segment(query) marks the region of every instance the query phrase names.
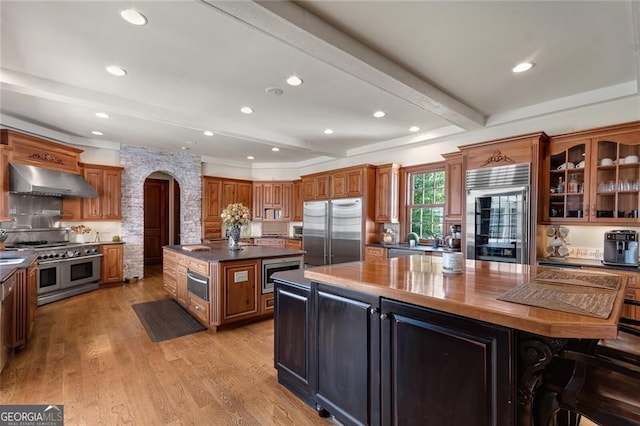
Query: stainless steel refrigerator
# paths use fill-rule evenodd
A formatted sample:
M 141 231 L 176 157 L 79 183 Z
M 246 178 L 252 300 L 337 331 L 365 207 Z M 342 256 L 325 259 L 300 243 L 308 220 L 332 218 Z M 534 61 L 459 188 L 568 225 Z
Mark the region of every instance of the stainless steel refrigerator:
M 363 207 L 362 198 L 352 198 L 327 201 L 304 202 L 304 211 L 303 244 L 305 252 L 305 264 L 316 266 L 334 264 L 362 260 Z

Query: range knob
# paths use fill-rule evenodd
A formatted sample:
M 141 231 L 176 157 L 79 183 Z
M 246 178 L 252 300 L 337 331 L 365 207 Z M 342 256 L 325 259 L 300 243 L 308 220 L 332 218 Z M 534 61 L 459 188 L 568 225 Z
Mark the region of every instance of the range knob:
M 85 254 L 90 254 L 91 251 L 89 249 L 85 249 Z
M 37 259 L 43 259 L 46 257 L 43 255 L 38 255 Z
M 61 255 L 58 253 L 57 253 L 53 256 L 56 258 L 57 258 Z

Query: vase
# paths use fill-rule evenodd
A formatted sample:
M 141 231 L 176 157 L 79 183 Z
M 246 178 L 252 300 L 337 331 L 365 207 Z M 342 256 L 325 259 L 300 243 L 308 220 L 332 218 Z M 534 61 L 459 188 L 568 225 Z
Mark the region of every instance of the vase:
M 228 246 L 229 250 L 240 250 L 241 248 L 239 244 L 241 230 L 240 226 L 231 226 L 229 229 L 229 233 Z

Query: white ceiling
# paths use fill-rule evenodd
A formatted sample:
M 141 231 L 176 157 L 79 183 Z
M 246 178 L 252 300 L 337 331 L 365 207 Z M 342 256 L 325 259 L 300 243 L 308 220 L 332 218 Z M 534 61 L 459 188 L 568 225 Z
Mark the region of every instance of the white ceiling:
M 233 164 L 308 162 L 321 158 L 339 158 L 409 144 L 423 144 L 442 136 L 481 129 L 567 109 L 638 94 L 640 51 L 640 4 L 636 1 L 499 2 L 415 1 L 172 1 L 0 1 L 0 111 L 5 127 L 17 120 L 56 131 L 89 145 L 106 141 L 178 151 L 187 147 L 189 152 Z M 147 26 L 137 27 L 122 20 L 118 12 L 133 6 L 149 19 Z M 510 68 L 526 59 L 536 64 L 528 73 L 513 74 Z M 126 77 L 114 77 L 104 70 L 115 63 L 129 71 Z M 295 73 L 305 81 L 300 87 L 287 86 L 285 79 Z M 256 112 L 250 116 L 239 112 L 241 106 L 251 106 Z M 264 91 L 273 87 L 284 90 L 280 97 Z M 384 109 L 386 117 L 376 120 L 371 113 Z M 108 112 L 110 119 L 95 118 L 97 111 Z M 422 129 L 414 135 L 407 130 L 414 125 Z M 103 137 L 91 136 L 92 129 L 104 132 Z M 332 128 L 335 134 L 323 135 L 324 128 Z M 203 136 L 205 130 L 214 131 L 214 137 Z

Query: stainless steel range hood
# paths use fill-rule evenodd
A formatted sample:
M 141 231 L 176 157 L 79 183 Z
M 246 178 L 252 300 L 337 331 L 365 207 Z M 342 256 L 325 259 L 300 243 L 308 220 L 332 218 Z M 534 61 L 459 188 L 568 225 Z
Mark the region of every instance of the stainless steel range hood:
M 79 175 L 22 164 L 16 164 L 10 163 L 10 191 L 14 193 L 38 195 L 84 198 L 94 198 L 98 197 L 97 191 L 92 187 Z

